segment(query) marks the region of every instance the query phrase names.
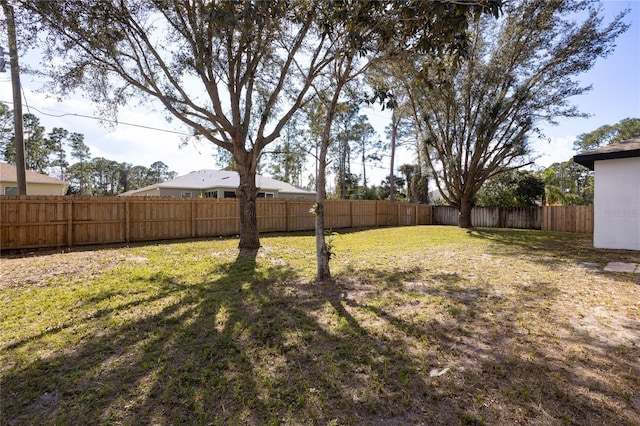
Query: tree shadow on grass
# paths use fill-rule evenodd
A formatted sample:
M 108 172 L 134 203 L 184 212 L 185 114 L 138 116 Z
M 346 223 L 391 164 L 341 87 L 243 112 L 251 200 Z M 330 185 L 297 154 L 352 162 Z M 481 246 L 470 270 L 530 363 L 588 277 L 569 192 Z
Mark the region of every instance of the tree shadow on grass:
M 149 281 L 160 288 L 156 297 L 139 300 L 79 321 L 99 323 L 105 327 L 73 346 L 19 362 L 2 375 L 2 424 L 330 424 L 504 424 L 516 421 L 544 423 L 620 423 L 633 418 L 610 410 L 611 400 L 629 410 L 623 395 L 614 400 L 613 384 L 594 380 L 588 371 L 573 371 L 574 363 L 546 359 L 536 340 L 505 323 L 500 336 L 460 334 L 459 327 L 471 327 L 473 318 L 466 315 L 445 319 L 433 317 L 411 320 L 395 306 L 376 305 L 357 280 L 337 280 L 331 285 L 314 285 L 299 278 L 294 270 L 259 259 L 257 251 L 242 252 L 233 260 L 208 270 L 196 284 L 187 284 L 180 275 L 169 272 L 151 274 Z M 48 334 L 38 335 L 9 349 L 14 353 L 47 344 L 48 338 L 59 331 L 53 330 Z M 378 276 L 384 290 L 400 291 L 403 283 L 395 270 Z M 475 309 L 483 310 L 486 297 L 480 294 L 476 299 L 461 301 Z M 597 395 L 573 392 L 596 384 Z M 544 357 L 526 356 L 521 353 L 527 346 Z M 604 369 L 605 358 L 586 367 Z M 603 350 L 622 351 L 621 347 L 604 343 Z M 433 290 L 434 295 L 450 297 L 446 290 Z M 104 301 L 107 293 L 85 303 Z M 455 283 L 463 291 L 466 283 L 457 279 Z M 598 407 L 599 397 L 610 399 Z
M 514 247 L 521 252 L 523 248 L 526 253 L 538 254 L 542 257 L 568 259 L 577 262 L 584 262 L 598 260 L 604 262 L 612 261 L 627 262 L 640 262 L 638 251 L 624 250 L 613 250 L 597 249 L 593 247 L 593 236 L 589 234 L 560 232 L 551 232 L 527 230 L 478 228 L 468 233 L 472 237 L 491 241 L 506 247 Z
M 592 268 L 597 273 L 601 273 L 603 268 L 610 262 L 617 262 L 640 263 L 640 255 L 639 251 L 622 250 L 597 249 L 593 247 L 593 236 L 590 234 L 551 232 L 524 230 L 483 229 L 476 229 L 469 233 L 471 237 L 491 241 L 498 244 L 498 252 L 502 254 L 511 252 L 518 256 L 527 256 L 531 260 L 537 263 L 563 269 L 568 264 L 576 266 L 581 266 L 587 269 Z M 609 275 L 617 280 L 630 281 L 640 285 L 640 274 L 618 274 Z

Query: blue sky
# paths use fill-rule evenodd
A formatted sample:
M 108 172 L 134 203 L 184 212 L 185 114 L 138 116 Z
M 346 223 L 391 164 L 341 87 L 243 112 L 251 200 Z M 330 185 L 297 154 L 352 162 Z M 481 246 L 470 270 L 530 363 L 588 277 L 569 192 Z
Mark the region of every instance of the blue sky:
M 589 132 L 605 124 L 613 124 L 627 117 L 640 117 L 640 0 L 634 1 L 603 1 L 607 21 L 626 8 L 632 9 L 625 19 L 632 26 L 618 39 L 616 50 L 608 58 L 599 60 L 593 69 L 579 77 L 583 85 L 592 85 L 593 89 L 586 94 L 572 99 L 581 111 L 592 115 L 587 119 L 560 120 L 559 126 L 548 126 L 544 128 L 548 141 L 536 141 L 533 146 L 538 156 L 536 166 L 545 167 L 555 162 L 567 161 L 574 155 L 573 142 L 579 134 Z M 37 92 L 42 82 L 33 80 L 28 76 L 23 76 L 22 80 L 26 101 L 23 111 L 37 114 L 48 131 L 57 126 L 75 132 L 83 133 L 94 157 L 102 156 L 112 160 L 148 166 L 158 160 L 165 162 L 170 169 L 182 174 L 205 168 L 215 168 L 215 163 L 211 156 L 213 149 L 209 144 L 193 145 L 179 148 L 181 139 L 178 135 L 122 125 L 106 127 L 93 120 L 71 116 L 54 117 L 43 114 L 59 115 L 64 112 L 93 115 L 94 108 L 80 96 L 60 102 L 53 97 Z M 120 109 L 119 122 L 142 123 L 150 127 L 181 131 L 185 129 L 165 121 L 161 112 L 129 106 Z M 388 114 L 373 109 L 369 115 L 372 123 L 382 138 L 384 128 L 389 122 Z M 11 101 L 11 95 L 9 72 L 0 75 L 0 101 Z M 377 184 L 388 174 L 386 161 L 379 167 L 372 166 L 368 174 L 371 183 Z M 396 165 L 412 161 L 412 154 L 401 153 Z M 6 41 L 1 39 L 0 43 L 6 46 Z
M 640 118 L 640 0 L 633 1 L 604 1 L 603 6 L 606 14 L 605 23 L 627 8 L 632 9 L 624 20 L 631 24 L 630 28 L 618 38 L 616 50 L 607 58 L 599 60 L 591 70 L 580 76 L 580 81 L 585 85 L 592 85 L 592 90 L 583 95 L 573 98 L 573 102 L 581 111 L 592 115 L 586 119 L 567 119 L 559 120 L 559 126 L 548 126 L 544 128 L 546 134 L 552 141 L 534 144 L 542 157 L 536 163 L 545 167 L 557 161 L 567 161 L 573 154 L 573 142 L 578 135 L 589 132 L 607 124 L 614 124 L 625 118 Z

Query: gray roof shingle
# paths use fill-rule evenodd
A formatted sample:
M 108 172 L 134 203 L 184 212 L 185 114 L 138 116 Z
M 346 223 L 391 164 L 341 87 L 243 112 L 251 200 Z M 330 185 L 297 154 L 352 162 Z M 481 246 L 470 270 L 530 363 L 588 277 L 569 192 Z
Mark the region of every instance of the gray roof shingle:
M 594 171 L 594 161 L 604 160 L 626 158 L 640 157 L 640 137 L 636 137 L 616 144 L 612 144 L 601 148 L 575 155 L 573 159 L 576 163 L 580 164 Z
M 215 188 L 229 188 L 236 189 L 239 185 L 239 174 L 234 171 L 227 171 L 204 169 L 202 170 L 194 171 L 186 175 L 179 176 L 174 179 L 135 190 L 127 192 L 121 195 L 135 195 L 136 192 L 149 190 L 155 188 L 173 188 L 203 190 Z M 267 176 L 256 175 L 256 184 L 261 191 L 277 191 L 283 193 L 311 194 L 313 192 L 302 189 L 288 183 L 276 180 Z
M 26 183 L 41 183 L 50 184 L 67 185 L 67 182 L 42 174 L 27 170 L 25 171 Z M 6 163 L 0 162 L 0 181 L 7 182 L 17 182 L 17 170 L 16 166 Z

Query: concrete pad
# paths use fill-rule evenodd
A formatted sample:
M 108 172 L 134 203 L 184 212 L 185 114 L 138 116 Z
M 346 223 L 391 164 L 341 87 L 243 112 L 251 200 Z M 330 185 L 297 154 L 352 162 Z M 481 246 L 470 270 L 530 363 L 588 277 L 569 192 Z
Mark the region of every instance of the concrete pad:
M 640 267 L 635 263 L 614 262 L 610 262 L 605 266 L 604 271 L 611 272 L 617 272 L 632 273 L 636 272 L 640 273 Z

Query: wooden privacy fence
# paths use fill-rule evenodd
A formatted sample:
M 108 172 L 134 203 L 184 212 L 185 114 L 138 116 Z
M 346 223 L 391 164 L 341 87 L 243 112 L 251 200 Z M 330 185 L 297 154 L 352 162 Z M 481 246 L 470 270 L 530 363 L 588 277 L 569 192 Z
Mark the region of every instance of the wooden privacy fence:
M 520 207 L 516 208 L 496 207 L 473 207 L 471 214 L 471 222 L 474 227 L 506 228 L 527 229 L 541 229 L 541 207 Z M 459 213 L 456 208 L 448 206 L 435 206 L 433 214 L 433 223 L 445 225 L 457 225 Z
M 594 206 L 548 206 L 542 208 L 542 229 L 548 231 L 578 232 L 583 233 L 594 233 Z
M 187 199 L 167 197 L 75 197 L 53 196 L 0 196 L 0 249 L 40 248 L 96 244 L 235 235 L 239 233 L 239 204 L 237 200 Z M 365 200 L 327 200 L 325 204 L 325 227 L 330 229 L 407 225 L 458 225 L 458 211 L 452 207 Z M 548 231 L 583 232 L 593 233 L 593 206 L 547 207 L 525 208 L 473 208 L 472 213 L 472 225 L 478 227 L 540 229 Z M 258 200 L 257 207 L 259 232 L 281 232 L 314 230 L 315 218 L 309 211 L 315 202 L 310 200 Z
M 593 206 L 545 206 L 541 207 L 474 207 L 471 211 L 471 224 L 476 227 L 497 228 L 535 229 L 540 229 L 544 231 L 575 232 L 593 233 Z M 433 206 L 433 225 L 458 225 L 458 211 L 455 207 L 443 206 Z
M 593 233 L 593 223 L 594 211 L 593 206 L 544 206 L 542 207 L 526 207 L 518 208 L 496 207 L 473 207 L 472 212 L 472 226 L 477 227 L 509 228 L 524 229 L 535 229 L 547 231 L 570 232 Z M 448 206 L 433 206 L 433 224 L 446 225 L 457 225 L 459 212 L 456 208 Z
M 96 244 L 235 235 L 240 232 L 239 205 L 237 200 L 188 199 L 166 197 L 75 197 L 53 196 L 0 196 L 0 249 L 40 248 Z M 325 225 L 327 229 L 406 225 L 426 225 L 432 223 L 432 206 L 381 201 L 349 200 L 326 200 L 325 205 Z M 257 204 L 258 226 L 260 232 L 280 232 L 314 230 L 316 218 L 310 213 L 314 200 L 259 200 Z

